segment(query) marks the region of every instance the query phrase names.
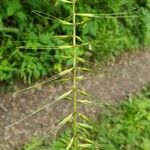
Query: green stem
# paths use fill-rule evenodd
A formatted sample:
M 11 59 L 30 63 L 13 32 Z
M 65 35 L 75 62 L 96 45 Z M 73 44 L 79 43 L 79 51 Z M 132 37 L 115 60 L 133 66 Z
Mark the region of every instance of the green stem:
M 73 56 L 74 54 L 73 59 L 73 68 L 74 66 L 73 73 L 73 90 L 74 88 L 73 93 L 74 109 L 74 150 L 77 150 L 77 146 L 78 148 L 77 143 L 77 57 L 76 42 L 76 13 L 75 15 L 76 11 L 75 13 L 76 4 L 76 0 L 73 0 Z

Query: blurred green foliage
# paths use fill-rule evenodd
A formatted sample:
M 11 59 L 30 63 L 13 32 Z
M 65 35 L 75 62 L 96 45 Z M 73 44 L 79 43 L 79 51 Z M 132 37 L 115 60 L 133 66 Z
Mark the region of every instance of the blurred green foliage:
M 69 16 L 72 12 L 72 9 L 69 5 L 59 4 L 57 8 L 55 6 L 55 0 L 0 0 L 0 81 L 7 81 L 13 79 L 18 79 L 22 78 L 25 82 L 31 83 L 34 80 L 40 77 L 56 71 L 61 71 L 65 67 L 71 64 L 71 60 L 66 60 L 65 56 L 72 56 L 71 50 L 47 49 L 42 49 L 42 47 L 50 47 L 62 45 L 69 45 L 71 41 L 71 38 L 64 39 L 60 38 L 52 38 L 56 35 L 69 35 L 73 33 L 71 27 L 62 25 L 57 22 L 43 18 L 33 13 L 33 10 L 42 11 L 68 21 L 71 21 Z M 149 45 L 150 41 L 150 4 L 149 0 L 131 0 L 127 1 L 121 0 L 95 0 L 91 1 L 87 0 L 78 0 L 78 12 L 101 13 L 111 13 L 124 12 L 134 10 L 138 10 L 140 14 L 138 18 L 133 18 L 93 19 L 81 26 L 78 26 L 77 33 L 85 42 L 92 42 L 92 58 L 102 61 L 115 56 L 129 49 L 137 48 L 143 46 Z M 86 51 L 89 47 L 84 47 L 78 51 L 83 57 L 87 55 Z M 85 16 L 84 21 L 88 20 Z M 25 47 L 20 49 L 20 46 Z M 80 17 L 78 21 L 81 21 Z
M 81 132 L 80 136 L 82 136 L 83 140 L 87 140 L 89 142 L 87 139 L 92 139 L 93 143 L 92 143 L 91 147 L 85 148 L 81 148 L 80 150 L 88 149 L 89 150 L 100 150 L 98 149 L 105 150 L 149 150 L 150 146 L 150 127 L 149 129 L 150 123 L 150 86 L 149 88 L 145 88 L 142 93 L 137 94 L 136 96 L 131 96 L 116 106 L 108 106 L 107 108 L 101 109 L 98 118 L 97 122 L 91 122 L 92 129 L 87 129 L 78 132 Z M 69 141 L 70 141 L 71 135 L 71 131 L 68 127 L 67 130 L 63 131 L 52 143 L 50 143 L 49 139 L 36 147 L 32 149 L 35 150 L 65 150 Z M 23 150 L 25 150 L 29 148 L 36 140 L 33 140 L 24 146 Z

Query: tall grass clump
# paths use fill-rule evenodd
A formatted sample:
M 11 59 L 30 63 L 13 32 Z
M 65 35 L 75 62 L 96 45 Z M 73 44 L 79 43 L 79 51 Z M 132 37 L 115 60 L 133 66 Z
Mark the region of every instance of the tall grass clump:
M 42 18 L 52 21 L 56 22 L 64 26 L 67 26 L 71 33 L 68 35 L 57 35 L 50 38 L 54 38 L 65 39 L 63 38 L 71 39 L 69 43 L 64 45 L 59 44 L 55 46 L 46 46 L 40 47 L 40 50 L 51 50 L 55 51 L 56 50 L 65 51 L 66 53 L 70 52 L 70 56 L 64 55 L 63 57 L 70 60 L 70 68 L 42 82 L 21 90 L 15 92 L 15 94 L 43 85 L 46 83 L 51 82 L 67 74 L 72 73 L 71 81 L 72 79 L 72 87 L 61 95 L 57 97 L 52 101 L 38 109 L 33 112 L 27 116 L 17 121 L 9 126 L 9 128 L 15 125 L 37 113 L 46 108 L 50 107 L 59 102 L 65 99 L 69 99 L 73 104 L 73 109 L 71 113 L 64 119 L 53 129 L 43 137 L 38 139 L 35 143 L 28 148 L 28 150 L 33 149 L 37 145 L 42 142 L 49 137 L 53 135 L 61 128 L 68 123 L 72 123 L 72 129 L 70 135 L 70 139 L 66 141 L 66 148 L 67 150 L 71 149 L 75 150 L 82 149 L 89 149 L 94 146 L 94 142 L 90 139 L 89 139 L 87 134 L 89 129 L 90 131 L 93 127 L 90 124 L 90 118 L 83 114 L 78 111 L 79 104 L 84 105 L 93 103 L 89 99 L 89 94 L 85 92 L 85 91 L 78 87 L 78 80 L 84 79 L 84 77 L 78 73 L 82 71 L 88 71 L 88 68 L 83 68 L 78 65 L 83 64 L 89 62 L 82 58 L 78 52 L 79 49 L 90 47 L 90 49 L 93 42 L 97 42 L 98 41 L 84 42 L 81 37 L 76 34 L 79 28 L 85 27 L 87 23 L 93 19 L 108 19 L 119 18 L 117 19 L 126 18 L 133 18 L 137 17 L 137 11 L 129 11 L 107 14 L 108 13 L 101 14 L 97 14 L 86 12 L 77 12 L 78 4 L 76 0 L 57 0 L 55 6 L 62 5 L 62 4 L 71 8 L 72 11 L 66 19 L 62 19 L 57 17 L 38 10 L 33 10 L 33 13 Z M 17 49 L 25 49 L 27 46 L 21 46 Z M 80 99 L 79 95 L 85 98 L 84 99 Z M 32 50 L 37 49 L 33 47 Z

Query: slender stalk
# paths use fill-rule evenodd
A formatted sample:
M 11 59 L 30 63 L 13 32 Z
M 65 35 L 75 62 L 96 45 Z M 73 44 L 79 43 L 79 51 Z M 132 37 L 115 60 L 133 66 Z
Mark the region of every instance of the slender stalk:
M 73 93 L 74 109 L 74 150 L 77 150 L 77 57 L 76 42 L 76 13 L 75 15 L 76 11 L 75 13 L 76 4 L 76 0 L 73 0 L 73 69 L 74 67 L 73 72 Z

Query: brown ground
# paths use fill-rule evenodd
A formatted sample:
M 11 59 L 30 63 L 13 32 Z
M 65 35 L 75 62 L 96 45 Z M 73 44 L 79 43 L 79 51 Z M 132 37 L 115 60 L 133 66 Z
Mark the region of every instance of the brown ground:
M 31 139 L 33 136 L 42 135 L 50 130 L 67 114 L 72 110 L 71 106 L 66 101 L 65 103 L 61 102 L 55 105 L 51 108 L 47 108 L 31 117 L 14 126 L 8 129 L 7 126 L 16 121 L 29 114 L 38 108 L 47 103 L 51 99 L 62 93 L 65 89 L 67 92 L 68 86 L 60 85 L 48 85 L 44 87 L 32 90 L 15 95 L 7 94 L 0 94 L 0 134 L 1 132 L 0 141 L 0 150 L 16 150 L 19 145 L 23 144 L 27 141 Z M 106 71 L 102 73 L 97 73 L 93 75 L 88 75 L 85 81 L 82 81 L 81 86 L 92 95 L 103 100 L 119 100 L 124 98 L 131 93 L 136 92 L 142 89 L 145 85 L 150 83 L 150 51 L 147 49 L 142 51 L 131 54 L 130 55 L 126 54 L 120 57 L 115 62 L 112 66 L 107 66 L 105 69 Z M 90 110 L 93 112 L 96 111 L 94 107 Z M 97 72 L 99 72 L 97 67 L 93 66 Z

